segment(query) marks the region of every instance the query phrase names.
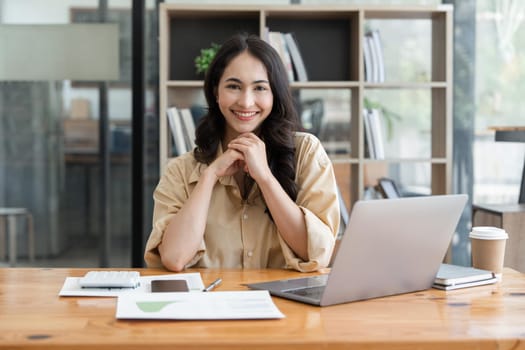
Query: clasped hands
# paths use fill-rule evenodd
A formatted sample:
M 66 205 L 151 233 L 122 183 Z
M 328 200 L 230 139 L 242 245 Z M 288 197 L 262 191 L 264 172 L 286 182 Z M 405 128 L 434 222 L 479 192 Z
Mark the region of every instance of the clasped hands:
M 212 170 L 218 178 L 224 176 L 232 176 L 241 170 L 249 174 L 256 182 L 260 179 L 263 179 L 271 174 L 267 161 L 265 144 L 258 136 L 253 133 L 243 133 L 238 136 L 229 143 L 221 156 L 214 160 L 210 166 Z

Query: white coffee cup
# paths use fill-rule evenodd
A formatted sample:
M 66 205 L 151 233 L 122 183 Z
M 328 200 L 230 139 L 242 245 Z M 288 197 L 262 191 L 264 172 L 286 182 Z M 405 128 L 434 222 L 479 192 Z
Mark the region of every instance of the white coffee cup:
M 472 266 L 476 268 L 492 271 L 501 280 L 504 263 L 505 247 L 508 236 L 507 232 L 501 228 L 489 226 L 478 226 L 472 228 L 469 236 L 471 241 L 471 246 Z

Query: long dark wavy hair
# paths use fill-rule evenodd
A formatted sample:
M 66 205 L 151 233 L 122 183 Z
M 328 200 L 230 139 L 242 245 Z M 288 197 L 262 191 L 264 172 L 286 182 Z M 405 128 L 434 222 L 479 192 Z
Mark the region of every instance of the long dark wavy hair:
M 242 52 L 247 51 L 262 62 L 266 69 L 274 99 L 272 111 L 260 126 L 260 137 L 265 143 L 268 163 L 273 174 L 292 200 L 296 201 L 298 189 L 295 180 L 295 159 L 294 132 L 299 129 L 298 115 L 294 105 L 285 68 L 277 52 L 267 43 L 256 35 L 238 34 L 223 43 L 209 67 L 206 74 L 204 84 L 204 91 L 208 106 L 208 111 L 201 120 L 196 130 L 196 148 L 193 154 L 198 162 L 209 164 L 214 160 L 220 143 L 225 131 L 225 119 L 216 100 L 216 93 L 221 78 L 227 65 Z

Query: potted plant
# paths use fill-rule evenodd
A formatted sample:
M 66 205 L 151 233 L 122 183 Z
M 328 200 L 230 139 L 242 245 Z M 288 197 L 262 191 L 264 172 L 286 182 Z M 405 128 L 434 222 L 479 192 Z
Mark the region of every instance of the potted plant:
M 197 74 L 205 74 L 211 62 L 215 56 L 220 47 L 221 46 L 213 42 L 209 48 L 205 48 L 200 50 L 200 54 L 196 57 L 194 61 Z

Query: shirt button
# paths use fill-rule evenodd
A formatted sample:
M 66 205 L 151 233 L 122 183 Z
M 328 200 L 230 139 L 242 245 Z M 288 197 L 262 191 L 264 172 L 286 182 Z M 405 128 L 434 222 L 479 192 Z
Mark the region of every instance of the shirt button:
M 247 220 L 248 219 L 248 215 L 246 214 L 244 214 L 243 217 L 244 220 Z
M 252 257 L 253 256 L 253 252 L 252 251 L 248 251 L 247 254 L 248 257 Z

